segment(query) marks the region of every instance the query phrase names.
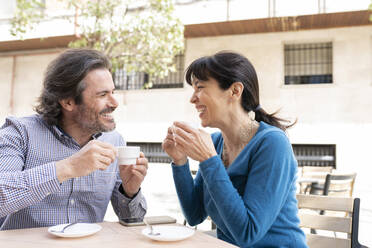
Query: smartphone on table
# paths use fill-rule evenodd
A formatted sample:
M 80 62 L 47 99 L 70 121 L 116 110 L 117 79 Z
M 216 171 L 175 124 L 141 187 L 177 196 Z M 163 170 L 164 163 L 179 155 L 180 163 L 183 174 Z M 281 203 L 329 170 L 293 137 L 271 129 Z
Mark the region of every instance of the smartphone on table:
M 150 217 L 145 217 L 147 222 L 152 225 L 176 223 L 176 219 L 172 217 L 168 216 L 148 216 Z M 125 226 L 138 226 L 145 225 L 142 218 L 125 218 L 119 220 L 120 224 L 124 225 Z
M 119 220 L 119 223 L 125 226 L 138 226 L 145 225 L 144 221 L 143 223 L 143 218 L 124 218 Z

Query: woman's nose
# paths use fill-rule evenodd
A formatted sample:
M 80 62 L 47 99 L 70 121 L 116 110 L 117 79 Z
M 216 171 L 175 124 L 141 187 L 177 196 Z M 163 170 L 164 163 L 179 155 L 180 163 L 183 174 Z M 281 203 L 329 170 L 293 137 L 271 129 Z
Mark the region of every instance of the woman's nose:
M 190 103 L 192 103 L 192 104 L 196 103 L 197 97 L 195 93 L 196 92 L 194 92 L 191 97 L 190 99 Z

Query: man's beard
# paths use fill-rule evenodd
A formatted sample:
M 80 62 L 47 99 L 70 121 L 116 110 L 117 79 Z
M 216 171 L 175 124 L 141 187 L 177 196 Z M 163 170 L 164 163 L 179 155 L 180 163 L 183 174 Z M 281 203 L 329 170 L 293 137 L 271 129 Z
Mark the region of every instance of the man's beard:
M 79 106 L 78 115 L 76 119 L 82 129 L 83 130 L 91 133 L 108 132 L 114 130 L 116 126 L 114 119 L 110 122 L 114 124 L 111 126 L 105 125 L 104 123 L 100 122 L 100 117 L 102 114 L 109 113 L 113 112 L 116 108 L 111 107 L 107 108 L 104 109 L 97 114 L 95 111 L 90 108 L 85 106 L 83 104 Z

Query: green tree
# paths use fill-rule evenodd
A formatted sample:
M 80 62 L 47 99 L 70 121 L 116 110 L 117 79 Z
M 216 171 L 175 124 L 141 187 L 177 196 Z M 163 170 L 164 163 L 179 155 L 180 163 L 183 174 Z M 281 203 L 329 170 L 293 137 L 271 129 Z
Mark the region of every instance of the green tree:
M 11 26 L 10 33 L 14 36 L 18 36 L 19 38 L 23 38 L 23 35 L 27 33 L 28 30 L 34 29 L 35 25 L 41 21 L 45 17 L 43 9 L 45 8 L 45 4 L 39 0 L 16 0 L 16 9 L 13 17 L 11 21 Z
M 85 47 L 99 50 L 106 54 L 112 62 L 114 71 L 120 68 L 124 68 L 128 72 L 144 72 L 148 74 L 149 80 L 144 87 L 151 87 L 153 79 L 157 77 L 161 78 L 167 75 L 169 71 L 174 71 L 175 67 L 173 62 L 176 55 L 182 53 L 184 48 L 183 26 L 179 19 L 175 17 L 174 12 L 173 0 L 94 0 L 90 1 L 84 0 L 60 0 L 68 3 L 68 8 L 75 11 L 78 17 L 75 21 L 80 30 L 77 35 L 77 39 L 69 44 L 69 47 L 78 48 Z M 22 37 L 27 32 L 35 27 L 41 21 L 47 17 L 43 9 L 44 5 L 42 0 L 17 0 L 17 8 L 12 23 L 11 34 Z
M 368 9 L 371 11 L 372 11 L 372 0 L 371 1 L 371 2 Z M 372 23 L 372 15 L 370 15 L 370 20 Z

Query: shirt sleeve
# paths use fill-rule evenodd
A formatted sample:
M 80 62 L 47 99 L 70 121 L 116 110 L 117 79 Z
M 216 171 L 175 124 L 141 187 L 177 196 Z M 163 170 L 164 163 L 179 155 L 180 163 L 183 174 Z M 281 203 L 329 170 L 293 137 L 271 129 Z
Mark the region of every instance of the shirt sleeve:
M 244 158 L 247 164 L 251 163 L 248 168 L 249 172 L 242 196 L 238 192 L 232 183 L 224 167 L 220 157 L 216 156 L 200 163 L 200 171 L 205 183 L 207 189 L 217 209 L 220 219 L 226 228 L 221 232 L 228 233 L 232 236 L 239 246 L 246 247 L 252 245 L 263 237 L 270 228 L 277 217 L 286 200 L 295 177 L 295 165 L 293 155 L 290 144 L 285 135 L 279 132 L 271 132 L 264 138 L 259 148 L 253 156 L 249 158 Z M 220 223 L 216 223 L 218 227 Z
M 172 163 L 172 169 L 175 186 L 178 197 L 180 201 L 181 207 L 184 215 L 188 223 L 192 226 L 199 224 L 203 222 L 207 216 L 206 212 L 204 208 L 203 199 L 203 185 L 202 178 L 199 171 L 194 179 L 192 178 L 188 161 L 185 165 L 181 166 L 176 165 Z
M 41 201 L 49 194 L 60 190 L 60 186 L 56 174 L 55 163 L 47 163 L 34 168 L 24 170 L 24 162 L 27 144 L 27 134 L 23 131 L 22 126 L 8 118 L 6 122 L 0 130 L 0 217 L 3 217 L 12 213 Z
M 141 188 L 137 194 L 136 194 L 134 198 L 130 198 L 126 196 L 119 190 L 122 184 L 122 181 L 118 173 L 116 183 L 112 194 L 111 201 L 114 210 L 119 219 L 135 217 L 138 218 L 142 218 L 145 216 L 147 209 L 147 204 L 145 198 L 142 193 Z M 120 135 L 119 146 L 127 145 L 126 143 Z

